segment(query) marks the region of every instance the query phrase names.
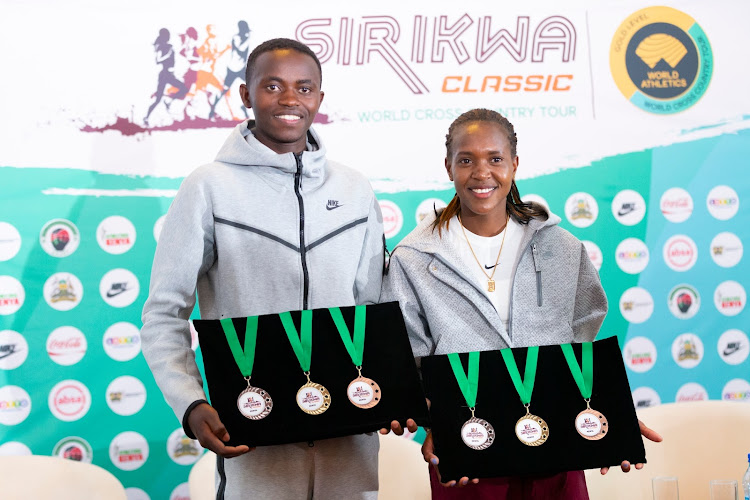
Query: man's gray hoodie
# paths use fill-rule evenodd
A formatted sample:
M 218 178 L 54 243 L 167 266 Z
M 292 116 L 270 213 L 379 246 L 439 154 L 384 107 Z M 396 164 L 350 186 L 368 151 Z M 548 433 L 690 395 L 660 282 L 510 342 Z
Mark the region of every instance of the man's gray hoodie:
M 457 251 L 440 237 L 433 225 L 436 215 L 430 214 L 394 249 L 383 285 L 381 302 L 396 300 L 400 302 L 415 357 L 470 351 L 497 350 L 505 348 L 593 341 L 607 312 L 607 300 L 597 273 L 582 243 L 567 231 L 557 226 L 561 218 L 551 214 L 547 220 L 533 219 L 523 227 L 522 241 L 513 273 L 508 332 L 504 326 L 496 310 Z
M 259 142 L 251 133 L 252 122 L 243 122 L 233 130 L 214 161 L 195 170 L 183 182 L 167 214 L 157 247 L 152 271 L 149 296 L 143 311 L 142 346 L 144 355 L 166 400 L 181 421 L 191 404 L 206 397 L 191 345 L 191 335 L 188 320 L 198 295 L 201 319 L 213 319 L 269 314 L 292 310 L 322 308 L 378 302 L 383 266 L 383 240 L 382 217 L 372 189 L 365 177 L 353 170 L 327 160 L 325 149 L 316 133 L 310 128 L 307 150 L 300 154 L 277 154 Z M 250 452 L 255 461 L 262 453 Z M 232 459 L 239 470 L 242 460 Z

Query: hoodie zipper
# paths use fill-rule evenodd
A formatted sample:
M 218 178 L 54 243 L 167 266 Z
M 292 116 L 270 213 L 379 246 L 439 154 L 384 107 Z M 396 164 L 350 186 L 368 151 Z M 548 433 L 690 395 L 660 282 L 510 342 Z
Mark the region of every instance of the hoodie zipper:
M 299 207 L 299 226 L 300 252 L 303 275 L 303 310 L 308 309 L 309 277 L 306 260 L 306 253 L 304 233 L 304 206 L 302 197 L 300 191 L 301 185 L 302 161 L 302 155 L 295 153 L 295 157 L 297 168 L 294 185 Z
M 542 292 L 541 271 L 539 262 L 538 249 L 536 242 L 531 243 L 532 252 L 532 256 L 536 273 L 537 297 L 537 305 L 542 307 Z

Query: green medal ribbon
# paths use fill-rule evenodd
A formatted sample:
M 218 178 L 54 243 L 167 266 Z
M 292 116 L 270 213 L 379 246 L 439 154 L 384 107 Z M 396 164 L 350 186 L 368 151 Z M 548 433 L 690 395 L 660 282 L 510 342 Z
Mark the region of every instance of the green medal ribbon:
M 469 352 L 468 376 L 467 376 L 458 353 L 447 354 L 456 379 L 467 404 L 472 411 L 475 407 L 478 388 L 480 352 Z
M 582 370 L 579 365 L 571 345 L 567 344 L 560 345 L 571 372 L 584 399 L 589 400 L 591 397 L 593 385 L 593 349 L 591 341 L 580 344 L 582 345 Z
M 366 309 L 366 305 L 359 305 L 355 307 L 354 328 L 354 336 L 353 340 L 342 314 L 340 308 L 329 308 L 330 313 L 345 346 L 354 364 L 358 368 L 362 366 L 365 337 Z
M 503 358 L 513 383 L 524 405 L 530 404 L 534 385 L 538 358 L 539 346 L 528 347 L 525 369 L 524 378 L 525 379 L 521 380 L 520 374 L 511 349 L 507 348 L 500 351 Z
M 299 335 L 289 312 L 280 313 L 279 315 L 288 338 L 302 369 L 306 373 L 310 371 L 312 348 L 312 310 L 303 310 L 301 313 L 301 325 Z
M 244 377 L 250 377 L 252 373 L 255 354 L 258 324 L 258 316 L 247 317 L 246 330 L 244 340 L 244 348 L 240 345 L 237 333 L 231 318 L 226 318 L 219 320 L 236 363 Z

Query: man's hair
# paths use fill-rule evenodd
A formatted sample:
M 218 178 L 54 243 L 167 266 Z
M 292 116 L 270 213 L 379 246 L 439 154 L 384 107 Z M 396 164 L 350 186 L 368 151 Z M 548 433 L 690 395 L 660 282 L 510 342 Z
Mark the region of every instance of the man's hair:
M 511 157 L 516 158 L 517 138 L 513 125 L 506 118 L 496 111 L 481 108 L 477 108 L 466 112 L 461 115 L 450 125 L 445 144 L 446 148 L 446 157 L 450 158 L 452 151 L 452 145 L 454 133 L 458 128 L 470 123 L 481 122 L 495 123 L 504 130 L 511 150 Z M 508 214 L 521 224 L 527 224 L 534 217 L 546 220 L 549 216 L 546 210 L 539 205 L 523 202 L 514 179 L 512 181 L 511 188 L 506 199 L 506 209 Z M 457 193 L 448 205 L 437 217 L 432 228 L 437 228 L 440 235 L 444 225 L 447 229 L 450 219 L 455 215 L 461 216 L 460 200 Z
M 245 74 L 245 83 L 248 84 L 250 83 L 257 59 L 261 54 L 277 50 L 290 49 L 309 56 L 314 60 L 320 75 L 320 82 L 322 87 L 322 70 L 320 61 L 314 52 L 306 45 L 293 39 L 283 38 L 277 38 L 266 41 L 255 47 L 248 57 Z

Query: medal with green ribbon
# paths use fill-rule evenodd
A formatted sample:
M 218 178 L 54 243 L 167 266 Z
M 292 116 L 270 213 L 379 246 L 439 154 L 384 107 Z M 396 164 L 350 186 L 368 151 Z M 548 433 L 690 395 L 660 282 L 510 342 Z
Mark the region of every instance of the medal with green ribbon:
M 459 354 L 453 353 L 447 355 L 457 382 L 471 413 L 471 418 L 464 423 L 461 429 L 461 436 L 464 443 L 469 447 L 476 450 L 483 450 L 491 446 L 495 438 L 495 431 L 491 424 L 483 419 L 475 417 L 475 410 L 478 387 L 480 352 L 470 352 L 468 363 L 468 376 L 464 369 Z
M 545 443 L 549 436 L 549 427 L 543 419 L 530 413 L 530 403 L 534 386 L 539 350 L 538 346 L 528 347 L 523 380 L 521 377 L 511 349 L 504 349 L 500 351 L 512 381 L 521 400 L 526 409 L 526 414 L 517 421 L 515 428 L 516 435 L 521 442 L 529 446 L 538 446 Z
M 237 400 L 238 409 L 242 415 L 249 419 L 258 420 L 265 418 L 272 411 L 273 401 L 267 391 L 250 384 L 254 361 L 258 326 L 258 316 L 247 318 L 246 328 L 244 340 L 244 348 L 240 345 L 238 336 L 231 318 L 220 319 L 220 323 L 236 363 L 247 383 L 247 388 L 241 392 Z
M 362 376 L 362 364 L 365 339 L 366 305 L 355 306 L 354 331 L 353 339 L 341 312 L 340 308 L 330 308 L 329 311 L 344 344 L 359 375 L 348 385 L 347 394 L 350 402 L 359 408 L 366 409 L 371 408 L 378 404 L 382 396 L 379 385 L 371 379 Z
M 586 402 L 588 408 L 578 414 L 575 421 L 576 430 L 584 438 L 590 440 L 598 440 L 604 437 L 608 431 L 608 422 L 602 413 L 590 407 L 590 403 L 593 386 L 593 346 L 591 342 L 581 343 L 582 349 L 582 369 L 579 365 L 571 345 L 567 344 L 560 345 L 570 370 L 582 396 Z
M 298 390 L 296 398 L 298 406 L 305 412 L 312 415 L 319 415 L 326 411 L 331 403 L 331 395 L 325 387 L 310 380 L 310 370 L 312 350 L 312 310 L 302 310 L 301 315 L 301 322 L 299 334 L 289 312 L 279 313 L 282 324 L 302 370 L 307 378 L 307 382 Z

